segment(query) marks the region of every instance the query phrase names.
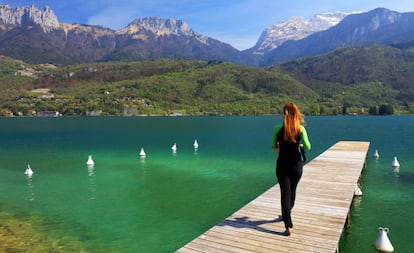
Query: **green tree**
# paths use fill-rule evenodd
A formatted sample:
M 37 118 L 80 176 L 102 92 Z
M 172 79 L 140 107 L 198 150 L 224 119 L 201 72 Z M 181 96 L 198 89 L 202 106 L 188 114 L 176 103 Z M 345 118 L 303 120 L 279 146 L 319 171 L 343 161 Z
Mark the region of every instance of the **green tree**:
M 392 105 L 390 104 L 385 104 L 387 105 L 382 105 L 379 107 L 378 114 L 381 115 L 390 115 L 394 114 L 394 109 Z
M 369 114 L 372 115 L 378 115 L 378 107 L 376 106 L 371 106 L 369 109 Z

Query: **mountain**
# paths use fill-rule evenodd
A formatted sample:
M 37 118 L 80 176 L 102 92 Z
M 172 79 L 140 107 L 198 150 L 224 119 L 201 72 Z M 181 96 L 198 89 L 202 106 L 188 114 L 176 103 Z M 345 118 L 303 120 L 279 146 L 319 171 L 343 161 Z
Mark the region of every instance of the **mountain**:
M 263 59 L 260 65 L 271 65 L 280 62 L 294 59 L 304 57 L 326 53 L 341 47 L 350 46 L 374 44 L 394 44 L 406 42 L 414 40 L 414 12 L 404 13 L 395 12 L 382 8 L 378 8 L 369 12 L 349 15 L 342 20 L 338 25 L 332 27 L 327 30 L 315 33 L 301 40 L 291 41 L 287 41 L 267 54 Z
M 143 18 L 137 19 L 132 22 L 126 27 L 115 32 L 115 43 L 117 47 L 101 60 L 109 61 L 118 60 L 141 60 L 165 58 L 209 60 L 224 61 L 229 61 L 237 63 L 247 63 L 238 50 L 229 45 L 196 32 L 191 29 L 185 21 L 170 19 L 162 19 L 153 17 L 151 18 Z
M 39 10 L 35 5 L 13 9 L 6 5 L 0 5 L 0 53 L 14 58 L 24 60 L 30 63 L 43 63 L 68 64 L 98 61 L 123 60 L 142 60 L 164 58 L 209 60 L 222 61 L 230 61 L 242 64 L 246 64 L 251 57 L 245 57 L 238 50 L 227 44 L 200 34 L 194 31 L 183 21 L 171 19 L 151 18 L 136 19 L 123 29 L 113 30 L 99 26 L 59 23 L 55 14 L 49 7 L 45 7 L 43 11 Z
M 57 18 L 53 11 L 50 7 L 46 6 L 43 11 L 40 10 L 34 5 L 23 7 L 17 7 L 16 9 L 12 9 L 9 5 L 0 5 L 0 23 L 7 25 L 11 25 L 22 26 L 35 24 L 40 26 L 44 32 L 49 32 L 53 30 L 59 29 L 59 23 Z
M 249 115 L 278 114 L 286 101 L 296 101 L 306 115 L 317 114 L 368 113 L 381 114 L 379 107 L 391 108 L 398 113 L 414 113 L 414 45 L 405 43 L 391 46 L 375 45 L 347 47 L 335 50 L 327 54 L 290 61 L 267 68 L 248 67 L 229 63 L 164 59 L 151 61 L 91 63 L 58 67 L 44 64 L 32 65 L 6 57 L 0 56 L 0 115 L 32 115 L 34 111 L 57 111 L 65 115 L 167 115 L 177 112 L 187 115 Z
M 276 23 L 268 27 L 261 35 L 258 41 L 254 47 L 248 50 L 251 53 L 259 55 L 263 55 L 273 50 L 288 40 L 300 40 L 316 32 L 322 31 L 336 25 L 344 18 L 351 13 L 339 12 L 331 12 L 319 14 L 316 15 L 309 20 L 307 20 L 302 17 L 293 17 L 281 22 Z
M 271 69 L 278 72 L 288 74 L 318 93 L 320 95 L 319 104 L 329 107 L 336 104 L 337 107 L 348 106 L 363 108 L 369 108 L 373 106 L 378 106 L 382 104 L 390 104 L 397 108 L 403 108 L 412 112 L 414 111 L 414 44 L 409 45 L 404 43 L 390 46 L 386 45 L 371 45 L 346 47 L 335 50 L 326 54 L 322 55 L 289 61 L 273 66 Z
M 260 68 L 243 66 L 225 62 L 166 59 L 146 61 L 91 63 L 57 67 L 42 64 L 32 65 L 6 57 L 0 56 L 0 115 L 33 115 L 37 112 L 58 112 L 66 116 L 73 115 L 168 115 L 176 113 L 186 115 L 252 115 L 273 114 L 282 107 L 286 100 L 305 101 L 314 100 L 318 95 L 313 91 L 289 76 Z
M 198 33 L 189 27 L 187 23 L 181 20 L 164 19 L 153 17 L 136 19 L 122 29 L 114 30 L 100 26 L 60 23 L 52 9 L 46 6 L 43 10 L 39 10 L 35 5 L 12 9 L 7 5 L 0 5 L 0 55 L 4 55 L 30 63 L 51 63 L 59 65 L 107 61 L 129 61 L 152 60 L 164 58 L 228 62 L 252 66 L 267 66 L 294 59 L 327 53 L 338 48 L 358 45 L 381 44 L 385 45 L 403 43 L 409 43 L 414 40 L 414 13 L 400 13 L 381 8 L 364 13 L 352 14 L 339 12 L 319 14 L 308 20 L 299 17 L 295 17 L 271 26 L 263 32 L 255 47 L 241 52 L 230 45 Z

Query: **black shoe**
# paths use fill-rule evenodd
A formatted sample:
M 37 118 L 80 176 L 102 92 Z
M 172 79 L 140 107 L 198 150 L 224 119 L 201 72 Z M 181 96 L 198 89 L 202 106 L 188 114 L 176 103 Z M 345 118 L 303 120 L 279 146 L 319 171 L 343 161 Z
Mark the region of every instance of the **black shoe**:
M 292 234 L 293 230 L 292 228 L 286 228 L 285 232 L 286 236 L 290 236 Z

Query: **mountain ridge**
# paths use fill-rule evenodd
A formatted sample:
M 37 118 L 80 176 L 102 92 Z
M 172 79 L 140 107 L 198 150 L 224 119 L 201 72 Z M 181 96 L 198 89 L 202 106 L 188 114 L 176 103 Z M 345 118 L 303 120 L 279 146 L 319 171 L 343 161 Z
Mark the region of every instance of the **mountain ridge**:
M 0 5 L 0 53 L 18 59 L 24 60 L 31 63 L 43 63 L 68 64 L 96 61 L 121 60 L 139 60 L 167 58 L 231 61 L 242 64 L 247 64 L 249 57 L 243 57 L 239 51 L 230 45 L 219 41 L 196 32 L 189 27 L 187 23 L 181 20 L 156 18 L 138 18 L 134 20 L 124 28 L 116 30 L 95 25 L 73 24 L 59 23 L 56 16 L 51 8 L 47 6 L 41 11 L 34 5 L 13 9 L 6 5 Z
M 382 8 L 378 8 L 365 13 L 348 15 L 339 24 L 324 31 L 314 33 L 301 40 L 293 41 L 288 41 L 268 54 L 263 60 L 262 65 L 270 65 L 281 62 L 299 58 L 327 53 L 338 48 L 346 46 L 354 46 L 372 44 L 397 44 L 414 40 L 414 12 L 401 13 Z
M 255 46 L 247 50 L 251 51 L 253 50 L 257 53 L 264 50 L 269 51 L 289 39 L 301 39 L 314 32 L 324 30 L 336 24 L 345 17 L 348 13 L 337 11 L 318 14 L 314 15 L 309 21 L 301 17 L 294 17 L 271 25 L 261 34 Z M 17 25 L 21 26 L 35 24 L 40 25 L 45 33 L 53 30 L 64 29 L 66 34 L 71 27 L 90 26 L 83 24 L 76 24 L 59 23 L 58 18 L 50 7 L 46 5 L 42 10 L 38 9 L 35 5 L 18 7 L 14 9 L 7 5 L 0 5 L 0 23 L 8 25 Z M 194 31 L 185 21 L 168 18 L 164 19 L 155 17 L 145 17 L 143 18 L 137 18 L 123 28 L 115 30 L 108 28 L 118 34 L 132 34 L 140 30 L 144 29 L 158 35 L 194 36 L 203 43 L 207 43 L 208 37 Z M 282 33 L 283 38 L 274 38 L 274 33 Z M 289 27 L 283 31 L 283 26 Z M 296 30 L 297 35 L 291 30 Z M 278 31 L 271 31 L 276 28 Z M 105 28 L 103 27 L 98 25 L 98 27 Z M 298 20 L 301 22 L 294 22 Z
M 375 43 L 385 44 L 408 43 L 414 40 L 414 13 L 401 13 L 382 8 L 378 8 L 366 13 L 345 13 L 341 12 L 317 14 L 310 20 L 296 17 L 273 25 L 279 29 L 265 31 L 252 49 L 240 51 L 228 44 L 196 32 L 185 21 L 153 17 L 136 19 L 123 28 L 115 30 L 97 25 L 71 24 L 60 23 L 52 9 L 46 6 L 43 11 L 38 9 L 35 5 L 13 9 L 6 5 L 0 5 L 0 54 L 32 63 L 51 63 L 59 65 L 105 61 L 128 61 L 151 60 L 164 58 L 179 59 L 192 59 L 208 61 L 226 61 L 238 64 L 262 67 L 293 59 L 326 53 L 339 47 Z M 273 31 L 279 36 L 270 36 Z
M 307 20 L 304 18 L 295 16 L 280 22 L 275 23 L 271 25 L 263 31 L 254 47 L 247 50 L 253 53 L 261 55 L 273 50 L 288 40 L 300 40 L 316 32 L 322 31 L 338 24 L 346 16 L 356 12 L 349 13 L 338 11 L 334 12 L 327 12 L 314 15 L 311 19 Z
M 33 65 L 0 56 L 0 116 L 3 109 L 16 115 L 29 115 L 35 110 L 57 111 L 65 115 L 89 115 L 93 112 L 102 115 L 168 115 L 172 112 L 179 112 L 185 115 L 266 115 L 280 113 L 276 108 L 282 108 L 285 101 L 296 101 L 307 115 L 334 114 L 381 114 L 379 107 L 388 108 L 386 113 L 410 114 L 414 113 L 414 45 L 402 44 L 393 46 L 373 45 L 341 48 L 324 55 L 299 59 L 275 65 L 270 68 L 260 68 L 244 66 L 231 63 L 168 59 L 150 61 L 93 63 L 55 67 L 48 65 Z
M 57 17 L 52 9 L 48 6 L 44 7 L 43 11 L 39 10 L 35 5 L 28 6 L 18 7 L 14 9 L 7 5 L 0 5 L 0 23 L 8 25 L 25 25 L 36 24 L 41 26 L 44 32 L 49 32 L 60 28 L 60 24 Z

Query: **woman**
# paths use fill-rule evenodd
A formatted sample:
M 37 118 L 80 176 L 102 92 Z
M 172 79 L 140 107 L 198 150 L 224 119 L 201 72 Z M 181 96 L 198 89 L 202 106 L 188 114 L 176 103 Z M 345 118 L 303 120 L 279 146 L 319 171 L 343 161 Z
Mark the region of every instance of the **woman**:
M 283 109 L 283 124 L 276 126 L 273 133 L 273 140 L 272 148 L 275 150 L 279 149 L 276 167 L 276 174 L 278 182 L 280 186 L 281 198 L 282 216 L 286 230 L 285 234 L 289 236 L 292 232 L 293 226 L 291 216 L 291 211 L 294 205 L 296 193 L 296 188 L 302 175 L 304 160 L 304 153 L 300 151 L 302 148 L 307 151 L 311 149 L 311 145 L 305 128 L 302 124 L 304 124 L 304 119 L 297 106 L 293 103 L 287 102 Z

